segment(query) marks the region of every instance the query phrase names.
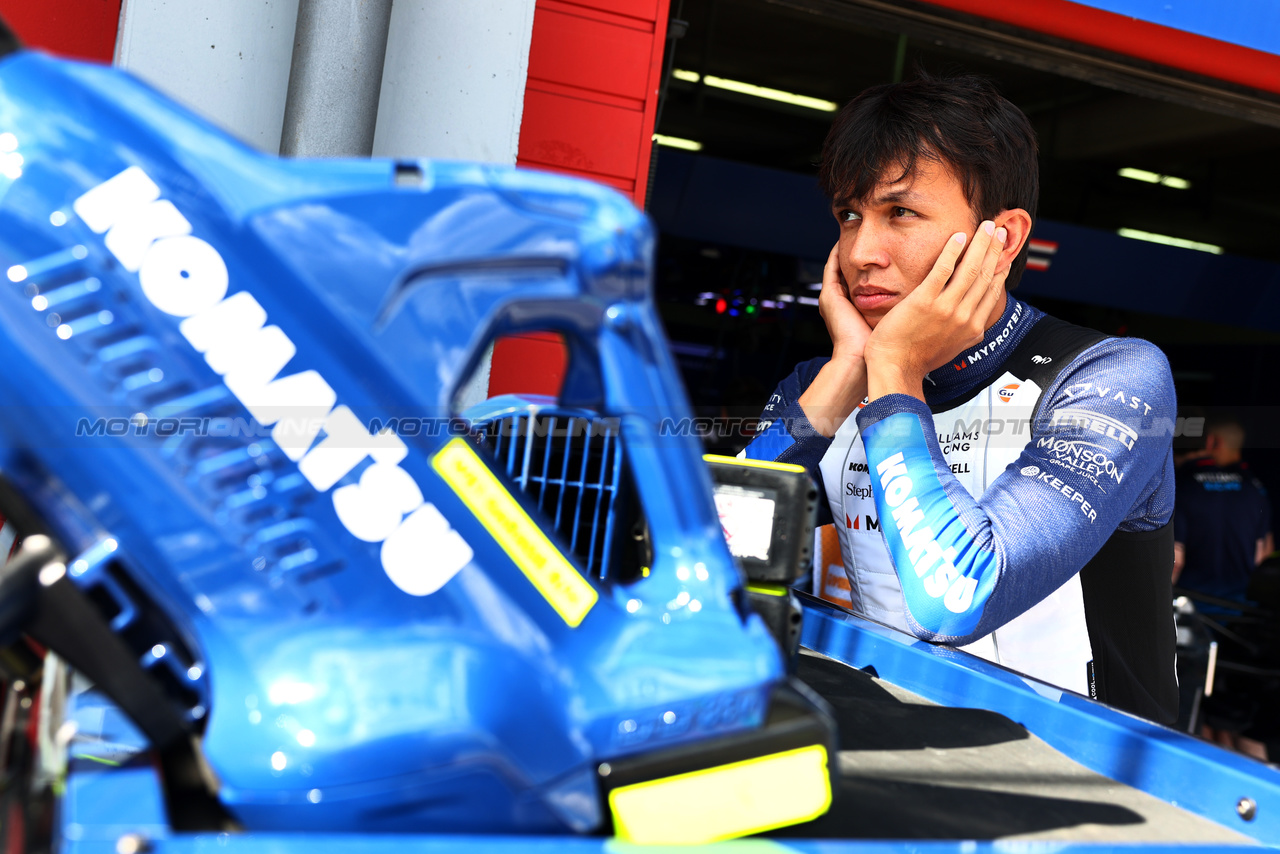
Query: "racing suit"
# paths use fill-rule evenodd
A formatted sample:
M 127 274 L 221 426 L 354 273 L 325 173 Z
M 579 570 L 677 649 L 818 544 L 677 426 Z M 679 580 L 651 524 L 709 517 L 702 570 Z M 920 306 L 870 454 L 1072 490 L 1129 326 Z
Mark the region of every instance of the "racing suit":
M 838 531 L 855 612 L 933 642 L 954 645 L 1027 675 L 1164 723 L 1177 718 L 1177 696 L 1171 599 L 1173 476 L 1171 445 L 1176 408 L 1171 372 L 1160 349 L 1142 340 L 1111 338 L 1052 318 L 1010 296 L 1003 314 L 978 345 L 930 374 L 923 385 L 927 404 L 907 395 L 888 395 L 863 405 L 829 440 L 815 431 L 797 401 L 827 359 L 804 362 L 775 389 L 746 457 L 802 464 L 816 478 Z

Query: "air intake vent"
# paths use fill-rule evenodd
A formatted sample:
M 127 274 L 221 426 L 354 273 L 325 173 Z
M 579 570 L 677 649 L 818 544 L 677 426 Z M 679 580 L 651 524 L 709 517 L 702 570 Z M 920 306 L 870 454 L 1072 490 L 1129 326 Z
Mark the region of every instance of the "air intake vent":
M 142 667 L 161 683 L 189 720 L 201 722 L 208 710 L 208 683 L 203 666 L 164 612 L 134 581 L 117 561 L 107 560 L 95 565 L 80 560 L 73 564 L 72 573 L 90 601 L 94 604 L 113 630 L 138 657 Z
M 553 529 L 591 575 L 598 578 L 626 581 L 638 576 L 648 561 L 642 546 L 647 539 L 641 514 L 626 472 L 619 426 L 615 420 L 542 410 L 531 414 L 505 416 L 474 424 L 479 440 L 498 466 L 527 494 L 542 516 L 544 527 Z

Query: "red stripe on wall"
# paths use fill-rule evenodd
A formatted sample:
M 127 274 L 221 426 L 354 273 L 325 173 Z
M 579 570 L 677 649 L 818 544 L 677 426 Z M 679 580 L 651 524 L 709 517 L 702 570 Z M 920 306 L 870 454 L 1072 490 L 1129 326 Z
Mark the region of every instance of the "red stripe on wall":
M 931 4 L 1091 46 L 1154 63 L 1269 92 L 1280 93 L 1280 56 L 1063 0 L 925 0 Z
M 0 15 L 26 46 L 45 50 L 61 55 L 110 63 L 113 57 L 121 10 L 122 0 L 0 0 Z

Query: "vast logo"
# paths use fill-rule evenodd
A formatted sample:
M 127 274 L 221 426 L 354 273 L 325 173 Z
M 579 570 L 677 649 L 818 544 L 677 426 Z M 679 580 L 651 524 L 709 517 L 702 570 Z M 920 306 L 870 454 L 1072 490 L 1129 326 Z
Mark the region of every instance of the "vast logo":
M 368 543 L 381 543 L 380 561 L 390 580 L 406 593 L 420 596 L 436 592 L 473 558 L 472 549 L 425 497 L 413 477 L 399 466 L 409 449 L 392 430 L 371 434 L 349 408 L 339 404 L 332 386 L 314 369 L 279 377 L 297 348 L 281 328 L 267 325 L 267 312 L 246 290 L 227 297 L 229 278 L 225 260 L 211 244 L 191 234 L 193 227 L 144 172 L 135 165 L 85 193 L 74 202 L 73 209 L 95 233 L 105 234 L 104 244 L 126 270 L 137 275 L 143 294 L 158 309 L 182 320 L 178 329 L 255 419 L 272 430 L 272 438 L 317 492 L 325 493 L 368 458 L 372 460 L 357 482 L 334 490 L 331 500 L 338 519 L 350 534 Z
M 1081 397 L 1106 399 L 1120 404 L 1130 409 L 1137 410 L 1141 409 L 1144 416 L 1148 414 L 1152 409 L 1151 405 L 1137 397 L 1117 388 L 1109 386 L 1105 387 L 1086 381 L 1067 386 L 1063 390 L 1067 397 L 1073 400 Z
M 1087 410 L 1067 407 L 1056 410 L 1051 417 L 1050 427 L 1078 427 L 1116 440 L 1128 450 L 1132 450 L 1138 437 L 1137 432 L 1121 421 Z

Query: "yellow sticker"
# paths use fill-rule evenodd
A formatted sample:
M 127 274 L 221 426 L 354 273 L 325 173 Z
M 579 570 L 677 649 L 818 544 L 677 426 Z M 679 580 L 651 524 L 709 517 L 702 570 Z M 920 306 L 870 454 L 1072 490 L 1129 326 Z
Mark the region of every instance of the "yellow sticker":
M 742 466 L 800 473 L 804 473 L 806 469 L 800 465 L 753 459 L 710 454 L 703 454 L 704 462 L 730 464 Z
M 729 839 L 815 819 L 828 811 L 832 801 L 827 752 L 823 745 L 810 746 L 619 788 L 608 794 L 617 837 L 632 843 L 692 845 Z
M 432 460 L 433 467 L 462 500 L 535 587 L 570 627 L 577 628 L 598 599 L 597 591 L 562 554 L 464 440 L 455 437 Z

